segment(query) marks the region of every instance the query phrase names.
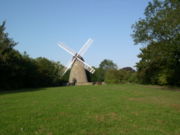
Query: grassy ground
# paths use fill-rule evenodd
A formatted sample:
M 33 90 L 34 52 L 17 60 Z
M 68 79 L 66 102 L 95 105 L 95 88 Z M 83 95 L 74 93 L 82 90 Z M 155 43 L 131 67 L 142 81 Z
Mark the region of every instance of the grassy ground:
M 86 86 L 76 87 L 67 87 L 45 88 L 25 92 L 21 91 L 12 93 L 0 93 L 0 134 L 3 135 L 73 135 L 180 135 L 180 91 L 163 90 L 159 88 L 149 87 L 141 85 L 124 84 L 122 85 Z

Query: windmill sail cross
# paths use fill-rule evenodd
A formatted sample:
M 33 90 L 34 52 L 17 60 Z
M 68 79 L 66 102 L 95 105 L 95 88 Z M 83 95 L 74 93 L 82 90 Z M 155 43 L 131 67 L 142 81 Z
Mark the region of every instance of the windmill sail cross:
M 71 68 L 70 76 L 69 79 L 69 83 L 73 83 L 74 81 L 78 83 L 79 84 L 83 84 L 88 83 L 87 76 L 85 70 L 86 70 L 93 74 L 95 71 L 95 69 L 91 66 L 85 62 L 84 63 L 84 59 L 82 57 L 88 49 L 92 43 L 93 41 L 92 39 L 88 39 L 87 41 L 82 47 L 77 54 L 74 50 L 73 50 L 67 46 L 63 43 L 59 43 L 58 45 L 64 50 L 73 56 L 72 60 L 71 61 L 66 67 L 65 71 L 64 71 L 63 75 Z

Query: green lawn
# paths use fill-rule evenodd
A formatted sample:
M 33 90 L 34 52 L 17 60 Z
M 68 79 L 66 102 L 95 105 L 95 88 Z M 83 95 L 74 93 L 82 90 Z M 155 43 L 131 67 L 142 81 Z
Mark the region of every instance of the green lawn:
M 141 85 L 124 84 L 122 85 L 86 86 L 44 88 L 31 91 L 21 91 L 5 93 L 0 92 L 0 135 L 180 135 L 180 91 L 165 90 L 163 89 Z

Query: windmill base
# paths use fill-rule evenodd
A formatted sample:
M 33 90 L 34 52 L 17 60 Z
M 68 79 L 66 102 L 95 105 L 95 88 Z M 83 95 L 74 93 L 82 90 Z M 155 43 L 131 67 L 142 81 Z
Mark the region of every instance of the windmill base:
M 89 85 L 93 85 L 93 83 L 91 82 L 79 82 L 74 85 L 79 86 L 84 86 Z

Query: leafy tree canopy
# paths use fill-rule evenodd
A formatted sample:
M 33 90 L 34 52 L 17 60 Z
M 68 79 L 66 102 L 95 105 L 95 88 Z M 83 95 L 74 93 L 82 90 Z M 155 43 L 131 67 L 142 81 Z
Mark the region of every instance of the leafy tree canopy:
M 132 35 L 136 44 L 140 43 L 144 43 L 149 44 L 156 42 L 154 43 L 165 41 L 171 41 L 171 43 L 178 38 L 179 38 L 180 30 L 179 32 L 180 26 L 180 1 L 178 0 L 166 0 L 162 1 L 158 0 L 152 0 L 154 1 L 150 2 L 149 3 L 145 10 L 144 15 L 145 13 L 145 18 L 143 19 L 141 19 L 132 26 L 133 30 L 133 34 Z
M 180 77 L 178 76 L 180 73 L 180 13 L 180 0 L 166 0 L 162 1 L 158 0 L 154 0 L 149 3 L 145 10 L 144 15 L 145 13 L 145 18 L 141 19 L 132 26 L 133 30 L 132 36 L 136 45 L 140 43 L 147 45 L 143 48 L 141 48 L 141 53 L 137 56 L 140 58 L 140 62 L 136 64 L 140 80 L 145 83 L 162 84 L 162 85 L 167 84 L 173 84 L 180 85 Z
M 100 63 L 99 68 L 104 69 L 102 70 L 116 69 L 118 68 L 116 64 L 111 60 L 106 59 L 104 60 Z

